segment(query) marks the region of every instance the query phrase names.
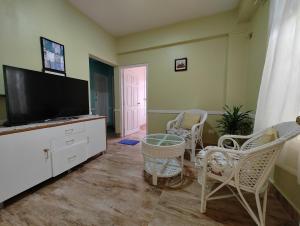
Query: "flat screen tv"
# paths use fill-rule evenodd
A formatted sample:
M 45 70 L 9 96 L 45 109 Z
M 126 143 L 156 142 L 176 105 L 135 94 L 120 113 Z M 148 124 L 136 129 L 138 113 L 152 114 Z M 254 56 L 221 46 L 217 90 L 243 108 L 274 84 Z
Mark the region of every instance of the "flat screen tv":
M 87 81 L 35 71 L 3 65 L 3 71 L 6 96 L 7 118 L 7 125 L 18 125 L 47 120 L 62 117 L 68 117 L 72 116 L 85 115 L 89 113 L 88 87 L 88 83 Z

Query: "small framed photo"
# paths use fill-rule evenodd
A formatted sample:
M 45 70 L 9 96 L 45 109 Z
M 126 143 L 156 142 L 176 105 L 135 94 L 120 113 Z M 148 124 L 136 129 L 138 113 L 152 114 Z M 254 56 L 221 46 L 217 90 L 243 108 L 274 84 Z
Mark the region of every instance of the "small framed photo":
M 175 59 L 175 69 L 176 73 L 178 71 L 186 71 L 187 69 L 187 58 L 178 58 L 180 59 Z
M 42 58 L 43 70 L 45 72 L 54 72 L 59 74 L 66 75 L 65 62 L 65 50 L 64 45 L 58 43 L 43 37 L 40 37 L 41 49 Z

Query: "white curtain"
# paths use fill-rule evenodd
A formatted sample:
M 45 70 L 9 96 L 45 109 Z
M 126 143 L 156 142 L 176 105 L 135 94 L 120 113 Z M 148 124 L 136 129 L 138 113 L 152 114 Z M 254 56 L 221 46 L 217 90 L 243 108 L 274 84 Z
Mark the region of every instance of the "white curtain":
M 269 38 L 268 46 L 259 95 L 255 120 L 254 130 L 257 131 L 264 129 L 278 123 L 286 121 L 294 121 L 296 116 L 300 115 L 300 0 L 271 0 L 270 11 Z M 298 149 L 300 143 L 298 138 L 286 144 L 277 162 L 278 165 L 298 177 L 298 182 L 300 185 L 300 155 Z
M 259 95 L 255 120 L 254 130 L 258 131 L 284 121 L 291 121 L 295 120 L 296 116 L 300 115 L 300 0 L 271 0 L 270 11 L 269 40 Z

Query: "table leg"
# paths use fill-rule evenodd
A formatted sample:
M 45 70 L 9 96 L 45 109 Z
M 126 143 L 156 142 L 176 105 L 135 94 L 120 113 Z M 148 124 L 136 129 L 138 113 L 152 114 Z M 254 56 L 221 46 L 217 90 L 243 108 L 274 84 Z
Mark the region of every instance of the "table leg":
M 184 155 L 181 155 L 181 182 L 183 178 L 184 164 Z
M 156 187 L 157 183 L 157 161 L 156 163 L 157 159 L 155 159 L 154 166 L 152 170 L 152 179 L 153 185 L 155 185 Z
M 153 181 L 153 185 L 155 185 L 156 187 L 157 183 L 157 176 L 155 172 L 152 177 Z

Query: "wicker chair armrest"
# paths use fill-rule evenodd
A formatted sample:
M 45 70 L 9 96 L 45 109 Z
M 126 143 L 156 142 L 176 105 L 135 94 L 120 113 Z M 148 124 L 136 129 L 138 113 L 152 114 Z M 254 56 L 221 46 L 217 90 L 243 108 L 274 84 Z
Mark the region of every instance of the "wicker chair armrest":
M 250 135 L 245 136 L 241 135 L 224 135 L 219 138 L 218 143 L 218 147 L 227 148 L 228 150 L 228 147 L 229 146 L 224 146 L 224 142 L 226 141 L 230 141 L 233 142 L 233 147 L 230 147 L 229 149 L 236 150 L 240 150 L 240 146 L 236 140 L 237 139 L 249 139 L 253 136 L 252 134 Z
M 224 135 L 220 137 L 220 139 L 222 138 L 226 138 L 241 139 L 250 139 L 253 135 L 254 134 L 246 135 L 232 135 L 226 134 L 228 135 Z
M 199 122 L 201 123 L 194 124 L 191 129 L 191 133 L 194 134 L 198 128 L 204 125 L 204 122 Z
M 166 130 L 168 130 L 174 128 L 175 125 L 177 121 L 177 119 L 173 119 L 175 120 L 172 120 L 167 123 L 167 127 Z

